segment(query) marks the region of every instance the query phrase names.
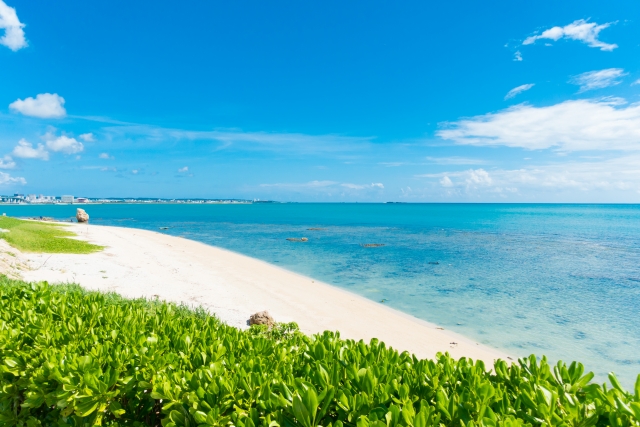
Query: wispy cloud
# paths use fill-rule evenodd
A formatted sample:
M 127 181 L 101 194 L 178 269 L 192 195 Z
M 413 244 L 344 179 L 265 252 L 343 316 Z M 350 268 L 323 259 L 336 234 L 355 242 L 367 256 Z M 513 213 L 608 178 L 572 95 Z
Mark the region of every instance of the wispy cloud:
M 611 51 L 618 47 L 618 45 L 603 42 L 598 38 L 601 31 L 609 27 L 613 23 L 607 23 L 600 25 L 594 22 L 589 22 L 583 19 L 579 19 L 570 24 L 563 27 L 557 26 L 548 29 L 539 34 L 528 37 L 524 40 L 523 45 L 527 45 L 534 44 L 537 40 L 544 39 L 556 41 L 560 39 L 567 39 L 579 41 L 585 43 L 588 47 L 598 48 L 603 51 Z
M 282 183 L 264 184 L 260 184 L 260 187 L 269 187 L 291 189 L 299 190 L 302 189 L 313 189 L 324 188 L 332 186 L 339 184 L 338 182 L 326 180 L 322 181 L 315 180 L 310 182 L 302 183 Z
M 555 148 L 565 151 L 604 150 L 621 150 L 640 151 L 640 103 L 622 107 L 619 100 L 574 100 L 544 107 L 536 107 L 522 104 L 494 113 L 487 114 L 444 124 L 444 128 L 436 132 L 439 137 L 460 144 L 482 146 L 498 146 L 519 147 L 527 149 L 540 149 Z
M 110 160 L 114 159 L 114 157 L 105 152 L 104 152 L 99 155 L 100 160 L 101 159 Z
M 528 90 L 532 88 L 535 84 L 523 84 L 512 89 L 506 94 L 504 98 L 505 100 L 513 98 L 519 94 Z
M 514 53 L 514 57 L 513 61 L 519 62 L 523 61 L 523 58 L 521 52 L 519 50 Z
M 380 190 L 384 189 L 383 183 L 360 184 L 348 183 L 341 183 L 336 181 L 326 180 L 316 180 L 304 183 L 287 183 L 261 184 L 260 187 L 265 188 L 274 188 L 291 192 L 310 193 L 335 193 L 344 190 L 359 192 L 364 191 Z
M 634 85 L 640 85 L 640 79 L 637 80 L 630 84 L 633 86 Z
M 180 173 L 185 173 L 189 171 L 189 169 L 186 165 L 185 167 L 179 168 L 178 171 Z
M 10 110 L 28 116 L 40 118 L 60 118 L 65 117 L 66 111 L 64 107 L 65 100 L 57 94 L 44 93 L 42 94 L 38 94 L 35 98 L 29 97 L 23 100 L 19 99 L 9 105 Z
M 486 162 L 485 160 L 470 158 L 453 156 L 451 157 L 426 157 L 426 160 L 431 163 L 442 165 L 474 165 L 485 164 Z
M 606 69 L 586 72 L 572 77 L 569 81 L 571 83 L 580 86 L 579 94 L 580 93 L 590 90 L 604 88 L 620 84 L 621 83 L 620 78 L 628 74 L 624 72 L 624 70 L 620 68 L 610 68 Z
M 4 35 L 0 39 L 0 45 L 3 45 L 14 51 L 27 47 L 28 44 L 25 38 L 25 34 L 23 29 L 24 25 L 18 18 L 15 8 L 10 7 L 2 0 L 0 0 L 0 30 L 4 30 Z
M 384 185 L 381 183 L 372 183 L 368 185 L 366 183 L 365 185 L 348 183 L 342 183 L 341 186 L 347 188 L 355 190 L 373 189 L 377 188 L 382 189 L 384 189 Z
M 148 142 L 179 141 L 185 140 L 192 141 L 212 141 L 220 144 L 215 148 L 219 150 L 238 148 L 246 150 L 268 150 L 289 153 L 336 153 L 354 151 L 370 146 L 375 137 L 354 137 L 330 134 L 326 135 L 313 135 L 297 133 L 257 132 L 249 132 L 238 130 L 223 130 L 201 131 L 167 128 L 145 125 L 106 126 L 103 131 L 109 139 L 124 138 L 132 139 L 141 138 Z

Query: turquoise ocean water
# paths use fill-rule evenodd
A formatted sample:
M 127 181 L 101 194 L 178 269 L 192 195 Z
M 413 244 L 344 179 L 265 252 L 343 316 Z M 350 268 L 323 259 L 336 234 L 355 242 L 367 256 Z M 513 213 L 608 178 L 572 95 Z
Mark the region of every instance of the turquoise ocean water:
M 150 229 L 184 237 L 236 251 L 312 277 L 354 292 L 376 301 L 386 300 L 385 304 L 460 333 L 485 344 L 502 349 L 515 356 L 546 355 L 552 360 L 580 360 L 602 380 L 613 370 L 629 388 L 640 371 L 640 205 L 377 204 L 255 204 L 247 205 L 85 205 L 93 223 Z M 2 206 L 1 210 L 12 216 L 52 216 L 58 218 L 73 217 L 77 206 Z M 289 237 L 308 237 L 305 243 L 288 242 Z M 383 247 L 367 248 L 360 245 L 380 242 Z

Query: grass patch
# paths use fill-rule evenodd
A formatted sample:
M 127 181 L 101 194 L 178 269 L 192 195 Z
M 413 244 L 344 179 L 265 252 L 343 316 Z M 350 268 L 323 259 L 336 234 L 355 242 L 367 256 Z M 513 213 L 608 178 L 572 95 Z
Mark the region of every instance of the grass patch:
M 21 220 L 15 218 L 2 216 L 0 219 L 0 228 L 9 231 L 0 233 L 0 237 L 16 248 L 25 252 L 86 254 L 102 250 L 102 246 L 95 245 L 87 242 L 69 238 L 76 235 L 74 233 L 67 230 L 60 224 Z

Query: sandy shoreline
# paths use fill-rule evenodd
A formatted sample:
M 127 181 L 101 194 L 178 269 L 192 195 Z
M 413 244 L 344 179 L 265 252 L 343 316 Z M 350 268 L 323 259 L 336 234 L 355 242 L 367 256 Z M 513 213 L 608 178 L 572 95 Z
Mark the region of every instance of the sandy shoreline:
M 267 309 L 278 322 L 296 321 L 304 333 L 317 333 L 326 330 L 338 330 L 343 338 L 362 339 L 367 341 L 374 337 L 399 350 L 407 350 L 422 358 L 432 357 L 438 352 L 448 351 L 453 357 L 469 357 L 482 360 L 491 365 L 496 358 L 507 359 L 508 355 L 496 349 L 490 348 L 457 334 L 344 290 L 286 270 L 259 260 L 206 244 L 147 230 L 79 224 L 67 225 L 83 239 L 107 247 L 102 252 L 86 255 L 52 254 L 18 254 L 6 262 L 23 263 L 29 267 L 19 270 L 19 274 L 27 281 L 74 282 L 88 289 L 116 292 L 127 297 L 156 297 L 170 301 L 202 306 L 230 325 L 244 328 L 249 315 Z

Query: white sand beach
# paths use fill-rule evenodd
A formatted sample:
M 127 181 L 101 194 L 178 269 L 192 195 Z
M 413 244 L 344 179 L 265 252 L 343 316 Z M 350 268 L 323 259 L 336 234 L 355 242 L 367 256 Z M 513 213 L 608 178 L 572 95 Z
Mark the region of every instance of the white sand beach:
M 27 281 L 75 282 L 87 289 L 116 292 L 126 297 L 139 297 L 156 298 L 205 308 L 225 322 L 236 327 L 246 328 L 249 315 L 266 309 L 278 322 L 296 321 L 304 333 L 317 333 L 326 330 L 338 330 L 343 338 L 362 339 L 367 341 L 374 337 L 401 351 L 407 350 L 422 358 L 432 357 L 438 352 L 448 352 L 454 357 L 469 357 L 483 360 L 490 365 L 498 358 L 508 360 L 507 354 L 421 320 L 341 289 L 240 254 L 186 239 L 155 232 L 137 229 L 79 224 L 73 224 L 68 227 L 81 238 L 106 247 L 104 251 L 87 255 L 21 253 L 2 242 L 2 262 Z

